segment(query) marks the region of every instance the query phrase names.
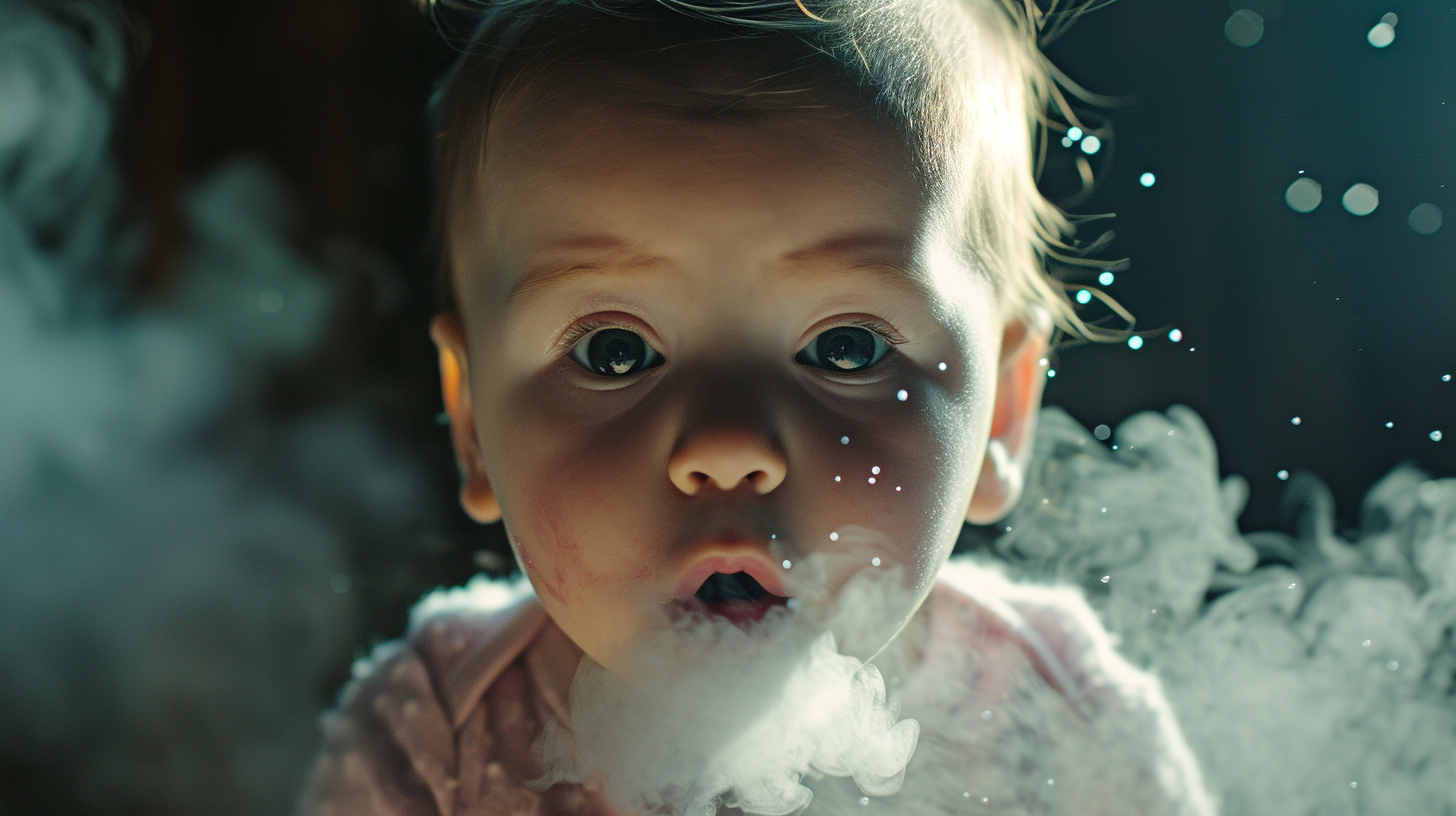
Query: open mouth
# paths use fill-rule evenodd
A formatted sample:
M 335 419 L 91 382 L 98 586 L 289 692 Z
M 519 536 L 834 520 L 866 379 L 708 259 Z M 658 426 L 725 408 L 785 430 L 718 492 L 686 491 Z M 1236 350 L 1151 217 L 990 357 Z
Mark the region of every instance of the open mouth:
M 722 617 L 736 624 L 745 624 L 760 621 L 771 607 L 786 605 L 789 598 L 772 594 L 748 573 L 740 571 L 730 574 L 715 572 L 707 577 L 691 599 L 682 603 L 684 608 Z

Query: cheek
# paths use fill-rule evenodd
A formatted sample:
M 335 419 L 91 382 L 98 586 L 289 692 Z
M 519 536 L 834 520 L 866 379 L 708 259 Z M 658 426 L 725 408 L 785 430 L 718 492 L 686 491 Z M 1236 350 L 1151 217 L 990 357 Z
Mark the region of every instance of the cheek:
M 904 567 L 908 584 L 918 589 L 929 584 L 953 544 L 969 503 L 975 455 L 973 417 L 953 394 L 922 388 L 913 399 L 858 411 L 844 411 L 831 420 L 810 421 L 807 426 L 822 429 L 804 434 L 792 504 L 803 523 L 797 538 L 806 552 L 822 553 L 841 565 L 830 570 L 844 577 L 866 567 Z

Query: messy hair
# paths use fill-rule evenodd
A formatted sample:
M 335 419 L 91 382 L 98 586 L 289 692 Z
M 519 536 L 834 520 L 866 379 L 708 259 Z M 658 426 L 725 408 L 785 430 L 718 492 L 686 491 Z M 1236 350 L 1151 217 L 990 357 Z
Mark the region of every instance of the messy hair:
M 436 141 L 437 225 L 443 247 L 448 247 L 449 211 L 459 203 L 482 158 L 491 108 L 503 88 L 524 71 L 570 51 L 610 61 L 668 47 L 673 36 L 717 42 L 767 38 L 792 61 L 815 62 L 846 78 L 878 115 L 888 118 L 906 137 L 920 181 L 958 230 L 954 250 L 993 287 L 1005 316 L 1020 316 L 1041 307 L 1059 330 L 1075 337 L 1092 338 L 1108 333 L 1084 322 L 1067 296 L 1068 286 L 1048 271 L 1050 262 L 1063 268 L 1096 267 L 1069 242 L 1075 229 L 1067 216 L 1038 190 L 1037 178 L 1045 149 L 1049 106 L 1076 121 L 1056 83 L 1064 78 L 1044 56 L 1039 46 L 1060 34 L 1078 15 L 1112 0 L 1040 6 L 1033 0 L 419 0 L 446 35 L 460 42 L 460 57 L 443 81 L 432 104 Z M 442 291 L 453 297 L 448 249 L 444 249 Z

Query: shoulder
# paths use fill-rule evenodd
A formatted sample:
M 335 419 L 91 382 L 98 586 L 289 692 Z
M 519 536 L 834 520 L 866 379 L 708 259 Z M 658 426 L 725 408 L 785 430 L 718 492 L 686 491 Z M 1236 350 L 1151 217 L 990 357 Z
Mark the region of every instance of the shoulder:
M 458 774 L 455 733 L 471 715 L 489 685 L 521 653 L 542 626 L 546 616 L 524 583 L 477 578 L 463 588 L 432 593 L 416 606 L 405 638 L 376 647 L 369 656 L 357 661 L 335 708 L 322 717 L 322 747 L 298 809 L 299 814 L 377 814 L 381 816 L 422 816 L 453 812 Z
M 1154 811 L 1203 816 L 1217 812 L 1205 789 L 1198 765 L 1184 739 L 1157 677 L 1130 664 L 1116 649 L 1112 638 L 1079 589 L 1012 582 L 996 569 L 965 559 L 953 559 L 943 568 L 937 588 L 942 604 L 973 606 L 981 618 L 989 617 L 1020 647 L 1042 678 L 1068 702 L 1095 741 L 1107 747 L 1125 773 L 1141 765 L 1147 772 L 1140 775 L 1169 806 Z

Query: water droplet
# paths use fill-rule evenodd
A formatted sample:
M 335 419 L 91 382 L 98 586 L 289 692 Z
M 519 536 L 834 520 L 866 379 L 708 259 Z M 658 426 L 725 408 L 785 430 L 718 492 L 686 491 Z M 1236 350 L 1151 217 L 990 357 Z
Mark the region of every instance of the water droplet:
M 1140 184 L 1144 187 L 1152 187 L 1156 182 L 1156 178 L 1154 174 L 1150 172 L 1144 172 L 1139 179 Z
M 1389 23 L 1382 21 L 1371 28 L 1367 35 L 1367 41 L 1373 46 L 1377 48 L 1384 48 L 1391 44 L 1395 37 L 1395 31 L 1394 26 Z
M 1276 475 L 1279 480 L 1283 481 L 1289 479 L 1289 471 L 1281 469 Z
M 1084 153 L 1090 155 L 1097 153 L 1100 149 L 1102 143 L 1099 137 L 1092 135 L 1088 135 L 1082 141 L 1081 148 Z
M 982 796 L 981 801 L 983 804 L 988 803 L 989 800 L 988 797 L 983 797 Z
M 1155 608 L 1150 609 L 1150 614 L 1155 615 L 1156 615 L 1158 610 Z
M 832 532 L 828 535 L 831 541 L 838 541 L 839 536 L 837 532 Z
M 1439 430 L 1434 430 L 1429 434 L 1429 438 L 1434 442 L 1438 442 L 1442 440 L 1442 432 Z
M 1104 514 L 1108 512 L 1108 508 L 1106 507 L 1100 507 L 1100 512 Z
M 1246 48 L 1257 44 L 1263 36 L 1264 30 L 1264 20 L 1259 14 L 1247 9 L 1239 9 L 1227 21 L 1225 25 L 1225 34 L 1231 43 L 1237 46 Z
M 900 492 L 902 489 L 902 487 L 900 486 L 896 486 L 895 489 L 896 492 Z
M 837 475 L 833 478 L 835 482 L 841 482 L 842 478 L 841 476 Z
M 790 560 L 786 559 L 782 561 L 782 565 L 784 569 L 790 569 L 792 565 Z
M 1358 787 L 1358 782 L 1354 781 L 1349 782 L 1349 787 L 1353 789 Z
M 869 477 L 867 481 L 869 482 L 867 483 L 872 485 L 876 483 L 876 478 L 874 477 Z
M 1367 640 L 1362 641 L 1362 647 L 1368 647 L 1370 646 L 1372 642 L 1370 639 L 1365 639 Z
M 877 556 L 871 559 L 872 565 L 877 567 L 881 565 L 881 558 Z
M 1292 425 L 1298 426 L 1302 424 L 1302 420 L 1300 416 L 1292 417 L 1290 421 Z
M 1046 376 L 1049 378 L 1055 378 L 1057 372 L 1053 369 L 1048 369 Z
M 1292 590 L 1296 588 L 1297 587 L 1297 583 L 1290 583 L 1287 585 L 1287 589 L 1291 589 Z
M 1076 126 L 1071 126 L 1067 132 L 1067 137 L 1073 140 L 1080 140 L 1083 136 L 1083 132 L 1081 128 Z
M 986 709 L 981 712 L 981 718 L 985 720 L 991 719 L 993 715 L 992 711 L 990 709 Z
M 771 534 L 770 537 L 771 540 L 776 540 L 776 534 Z
M 902 389 L 897 392 L 896 396 L 899 401 L 903 402 L 908 400 L 908 390 Z
M 1396 671 L 1399 669 L 1399 665 L 1398 661 L 1391 660 L 1393 661 L 1388 662 L 1386 667 L 1390 671 Z
M 842 445 L 849 445 L 849 436 L 842 436 L 840 440 Z
M 1289 207 L 1297 212 L 1308 213 L 1316 209 L 1322 201 L 1322 188 L 1319 183 L 1308 177 L 1299 177 L 1286 189 L 1285 200 Z
M 1134 335 L 1128 338 L 1127 343 L 1128 347 L 1134 350 L 1140 349 L 1143 345 L 1144 341 L 1142 337 L 1137 335 Z
M 1075 298 L 1078 304 L 1086 304 L 1090 302 L 1092 296 L 1089 290 L 1081 289 L 1076 293 Z
M 1449 373 L 1442 375 L 1441 380 L 1444 382 L 1451 382 L 1451 376 Z
M 1170 341 L 1175 343 L 1180 342 L 1183 338 L 1183 332 L 1179 329 L 1175 328 L 1170 331 L 1168 336 Z
M 968 792 L 963 792 L 963 797 L 965 798 L 969 798 L 971 794 L 967 791 Z
M 1055 784 L 1054 783 L 1054 779 L 1050 778 L 1046 780 L 1046 784 L 1050 786 Z
M 1421 235 L 1429 235 L 1438 231 L 1442 226 L 1443 214 L 1439 207 L 1429 203 L 1423 203 L 1416 206 L 1408 216 L 1408 224 L 1412 230 Z
M 866 806 L 870 803 L 868 797 L 861 797 L 859 801 L 861 805 Z
M 1393 422 L 1389 421 L 1384 424 L 1385 428 L 1389 429 L 1393 428 Z
M 947 363 L 941 361 L 938 365 L 938 369 L 941 371 L 947 371 Z
M 1103 286 L 1109 286 L 1113 284 L 1115 277 L 1111 271 L 1105 271 L 1099 274 L 1098 283 Z
M 1101 577 L 1100 581 L 1105 584 L 1105 583 L 1109 583 L 1110 579 L 1110 575 L 1105 575 Z
M 1093 429 L 1093 434 L 1096 439 L 1104 441 L 1111 437 L 1111 430 L 1109 426 L 1105 424 L 1099 424 Z
M 1379 201 L 1379 193 L 1373 186 L 1363 183 L 1356 183 L 1349 188 L 1342 197 L 1342 204 L 1347 211 L 1354 215 L 1361 216 L 1369 215 L 1377 209 Z
M 872 474 L 877 475 L 881 473 L 881 469 L 880 466 L 872 466 L 871 471 Z

